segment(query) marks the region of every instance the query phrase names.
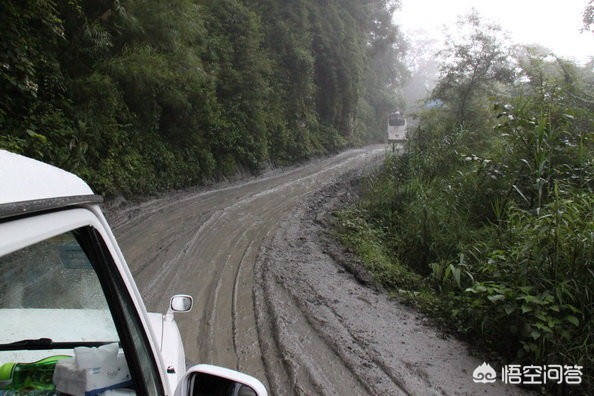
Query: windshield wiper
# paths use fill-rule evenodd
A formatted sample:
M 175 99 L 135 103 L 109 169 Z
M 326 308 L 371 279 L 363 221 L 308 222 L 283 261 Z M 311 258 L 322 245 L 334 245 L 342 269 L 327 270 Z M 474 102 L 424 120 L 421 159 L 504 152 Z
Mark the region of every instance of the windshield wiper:
M 53 340 L 49 338 L 41 338 L 37 339 L 26 339 L 6 344 L 1 344 L 0 347 L 5 350 L 12 350 L 12 348 L 23 349 L 27 349 L 31 346 L 37 346 L 41 347 L 43 346 L 47 347 L 52 345 Z
M 91 347 L 97 347 L 118 341 L 89 342 L 85 341 L 71 342 L 55 342 L 49 338 L 40 338 L 38 339 L 26 339 L 10 343 L 0 344 L 0 351 L 30 350 L 60 349 L 71 349 L 82 346 Z

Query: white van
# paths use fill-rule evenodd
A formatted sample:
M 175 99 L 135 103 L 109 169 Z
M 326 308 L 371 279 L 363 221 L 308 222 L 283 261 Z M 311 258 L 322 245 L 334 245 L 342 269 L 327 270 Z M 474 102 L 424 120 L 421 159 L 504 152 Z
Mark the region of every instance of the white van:
M 75 175 L 41 162 L 0 150 L 0 394 L 47 395 L 66 394 L 91 396 L 102 395 L 267 395 L 265 387 L 257 379 L 238 372 L 210 365 L 198 365 L 186 370 L 184 348 L 173 314 L 191 311 L 192 297 L 185 295 L 172 296 L 167 314 L 147 313 L 126 262 L 100 209 L 101 197 L 94 194 L 88 185 Z
M 388 142 L 393 144 L 398 143 L 405 143 L 407 140 L 407 123 L 405 118 L 398 111 L 390 114 L 388 120 L 388 126 L 387 130 L 388 134 Z

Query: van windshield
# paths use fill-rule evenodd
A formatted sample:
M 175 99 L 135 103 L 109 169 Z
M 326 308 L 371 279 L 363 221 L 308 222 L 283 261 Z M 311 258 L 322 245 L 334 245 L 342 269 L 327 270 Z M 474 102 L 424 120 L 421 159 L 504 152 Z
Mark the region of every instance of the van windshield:
M 404 126 L 406 123 L 405 119 L 398 115 L 391 115 L 389 119 L 389 125 L 392 126 Z
M 14 343 L 23 345 L 23 349 L 35 349 L 36 339 L 38 344 L 69 343 L 76 345 L 92 345 L 111 342 L 118 342 L 118 334 L 98 277 L 90 261 L 76 238 L 76 230 L 49 239 L 7 255 L 0 258 L 0 314 L 2 318 L 0 322 L 0 351 L 13 348 L 6 345 Z

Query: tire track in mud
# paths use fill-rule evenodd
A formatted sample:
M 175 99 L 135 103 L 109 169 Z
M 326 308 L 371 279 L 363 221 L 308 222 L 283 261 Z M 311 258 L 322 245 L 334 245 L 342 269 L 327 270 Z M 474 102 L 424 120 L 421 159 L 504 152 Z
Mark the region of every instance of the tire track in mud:
M 259 317 L 262 327 L 270 326 L 269 331 L 261 333 L 265 337 L 272 335 L 273 345 L 268 345 L 267 374 L 270 384 L 271 393 L 275 395 L 287 395 L 291 394 L 308 395 L 361 395 L 368 394 L 370 390 L 369 386 L 360 380 L 348 365 L 344 365 L 341 358 L 312 323 L 311 316 L 303 311 L 303 306 L 292 296 L 285 284 L 273 275 L 263 274 L 263 292 L 259 297 L 260 311 L 268 313 Z M 287 378 L 282 378 L 283 374 L 275 364 L 276 359 L 282 360 Z M 262 339 L 261 343 L 270 343 L 270 341 Z
M 244 333 L 245 329 L 250 327 L 251 323 L 247 324 L 241 320 L 243 317 L 240 306 L 246 294 L 240 291 L 247 289 L 251 292 L 252 286 L 251 282 L 247 282 L 245 281 L 251 277 L 242 274 L 242 269 L 246 267 L 245 265 L 239 265 L 236 269 L 233 285 L 232 312 L 232 322 L 233 348 L 237 357 L 236 367 L 240 370 L 242 365 L 240 362 L 241 356 L 241 347 L 243 339 L 241 339 L 240 333 Z M 253 250 L 253 242 L 249 242 L 248 246 L 244 249 L 241 260 L 241 264 L 245 262 L 247 257 Z M 249 293 L 247 297 L 251 297 L 251 293 Z
M 315 259 L 315 255 L 305 254 L 286 255 L 287 250 L 295 253 L 300 243 L 305 240 L 302 230 L 295 222 L 302 215 L 292 213 L 264 243 L 269 250 L 261 256 L 256 266 L 257 278 L 262 282 L 256 295 L 259 328 L 269 328 L 261 334 L 266 338 L 273 334 L 274 345 L 268 345 L 269 355 L 279 355 L 283 357 L 290 382 L 279 378 L 269 383 L 273 394 L 324 395 L 353 395 L 382 394 L 401 395 L 408 394 L 401 386 L 401 380 L 374 359 L 351 331 L 340 323 L 340 315 L 324 302 L 319 293 L 308 282 L 302 282 L 298 272 L 279 270 L 279 266 L 286 267 L 285 261 L 298 266 L 304 257 Z M 278 368 L 266 367 L 269 380 L 278 374 Z M 324 319 L 329 314 L 339 319 L 331 323 Z M 360 359 L 352 359 L 354 353 Z M 271 343 L 265 339 L 260 343 Z M 322 310 L 328 311 L 320 316 Z
M 261 215 L 254 215 L 255 209 L 264 207 L 258 200 L 266 201 L 266 217 L 279 218 L 286 209 L 286 199 L 275 201 L 261 194 L 256 194 L 225 209 L 225 222 L 221 216 L 218 224 L 213 224 L 210 228 L 215 228 L 226 235 L 227 240 L 232 241 L 230 245 L 220 244 L 219 248 L 229 253 L 225 255 L 224 264 L 217 266 L 208 276 L 211 281 L 198 334 L 208 334 L 208 338 L 200 340 L 201 356 L 205 356 L 207 362 L 217 362 L 231 368 L 253 370 L 256 365 L 262 365 L 261 358 L 254 359 L 248 352 L 259 354 L 259 348 L 253 348 L 254 342 L 250 343 L 248 337 L 241 337 L 247 333 L 251 333 L 252 340 L 257 340 L 257 330 L 253 305 L 245 302 L 252 302 L 253 276 L 253 265 L 257 252 L 254 246 L 259 245 L 267 230 L 254 231 L 254 225 L 265 224 L 265 217 Z M 236 297 L 238 292 L 237 285 L 241 283 L 246 285 L 241 289 L 243 297 L 240 301 Z M 215 244 L 211 241 L 206 241 L 204 245 Z M 223 262 L 223 259 L 215 259 L 214 262 Z M 252 205 L 256 208 L 249 209 L 245 206 Z
M 171 258 L 162 263 L 157 273 L 152 274 L 146 288 L 147 292 L 146 297 L 150 300 L 155 300 L 155 295 L 153 294 L 159 292 L 158 283 L 165 282 L 171 282 L 176 275 L 175 272 L 175 264 L 184 260 L 186 256 L 190 255 L 195 252 L 197 243 L 202 236 L 203 231 L 217 222 L 223 214 L 223 211 L 214 211 L 205 222 L 201 224 L 195 232 L 187 232 L 191 236 L 188 238 L 183 238 L 188 240 L 180 250 Z M 142 267 L 134 274 L 139 275 L 149 267 Z

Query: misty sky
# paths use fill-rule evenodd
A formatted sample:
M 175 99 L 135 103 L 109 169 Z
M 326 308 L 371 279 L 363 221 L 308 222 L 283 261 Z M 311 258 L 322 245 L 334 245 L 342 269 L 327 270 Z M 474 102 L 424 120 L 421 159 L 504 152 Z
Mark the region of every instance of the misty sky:
M 558 55 L 574 59 L 583 63 L 594 56 L 594 34 L 590 32 L 579 33 L 582 26 L 582 15 L 588 0 L 430 0 L 401 0 L 401 9 L 395 16 L 396 22 L 404 31 L 408 35 L 419 29 L 427 31 L 429 35 L 440 39 L 443 25 L 447 25 L 454 31 L 458 15 L 468 14 L 472 8 L 477 9 L 481 17 L 497 23 L 505 30 L 509 32 L 513 42 L 520 44 L 532 44 L 537 43 L 551 50 Z

